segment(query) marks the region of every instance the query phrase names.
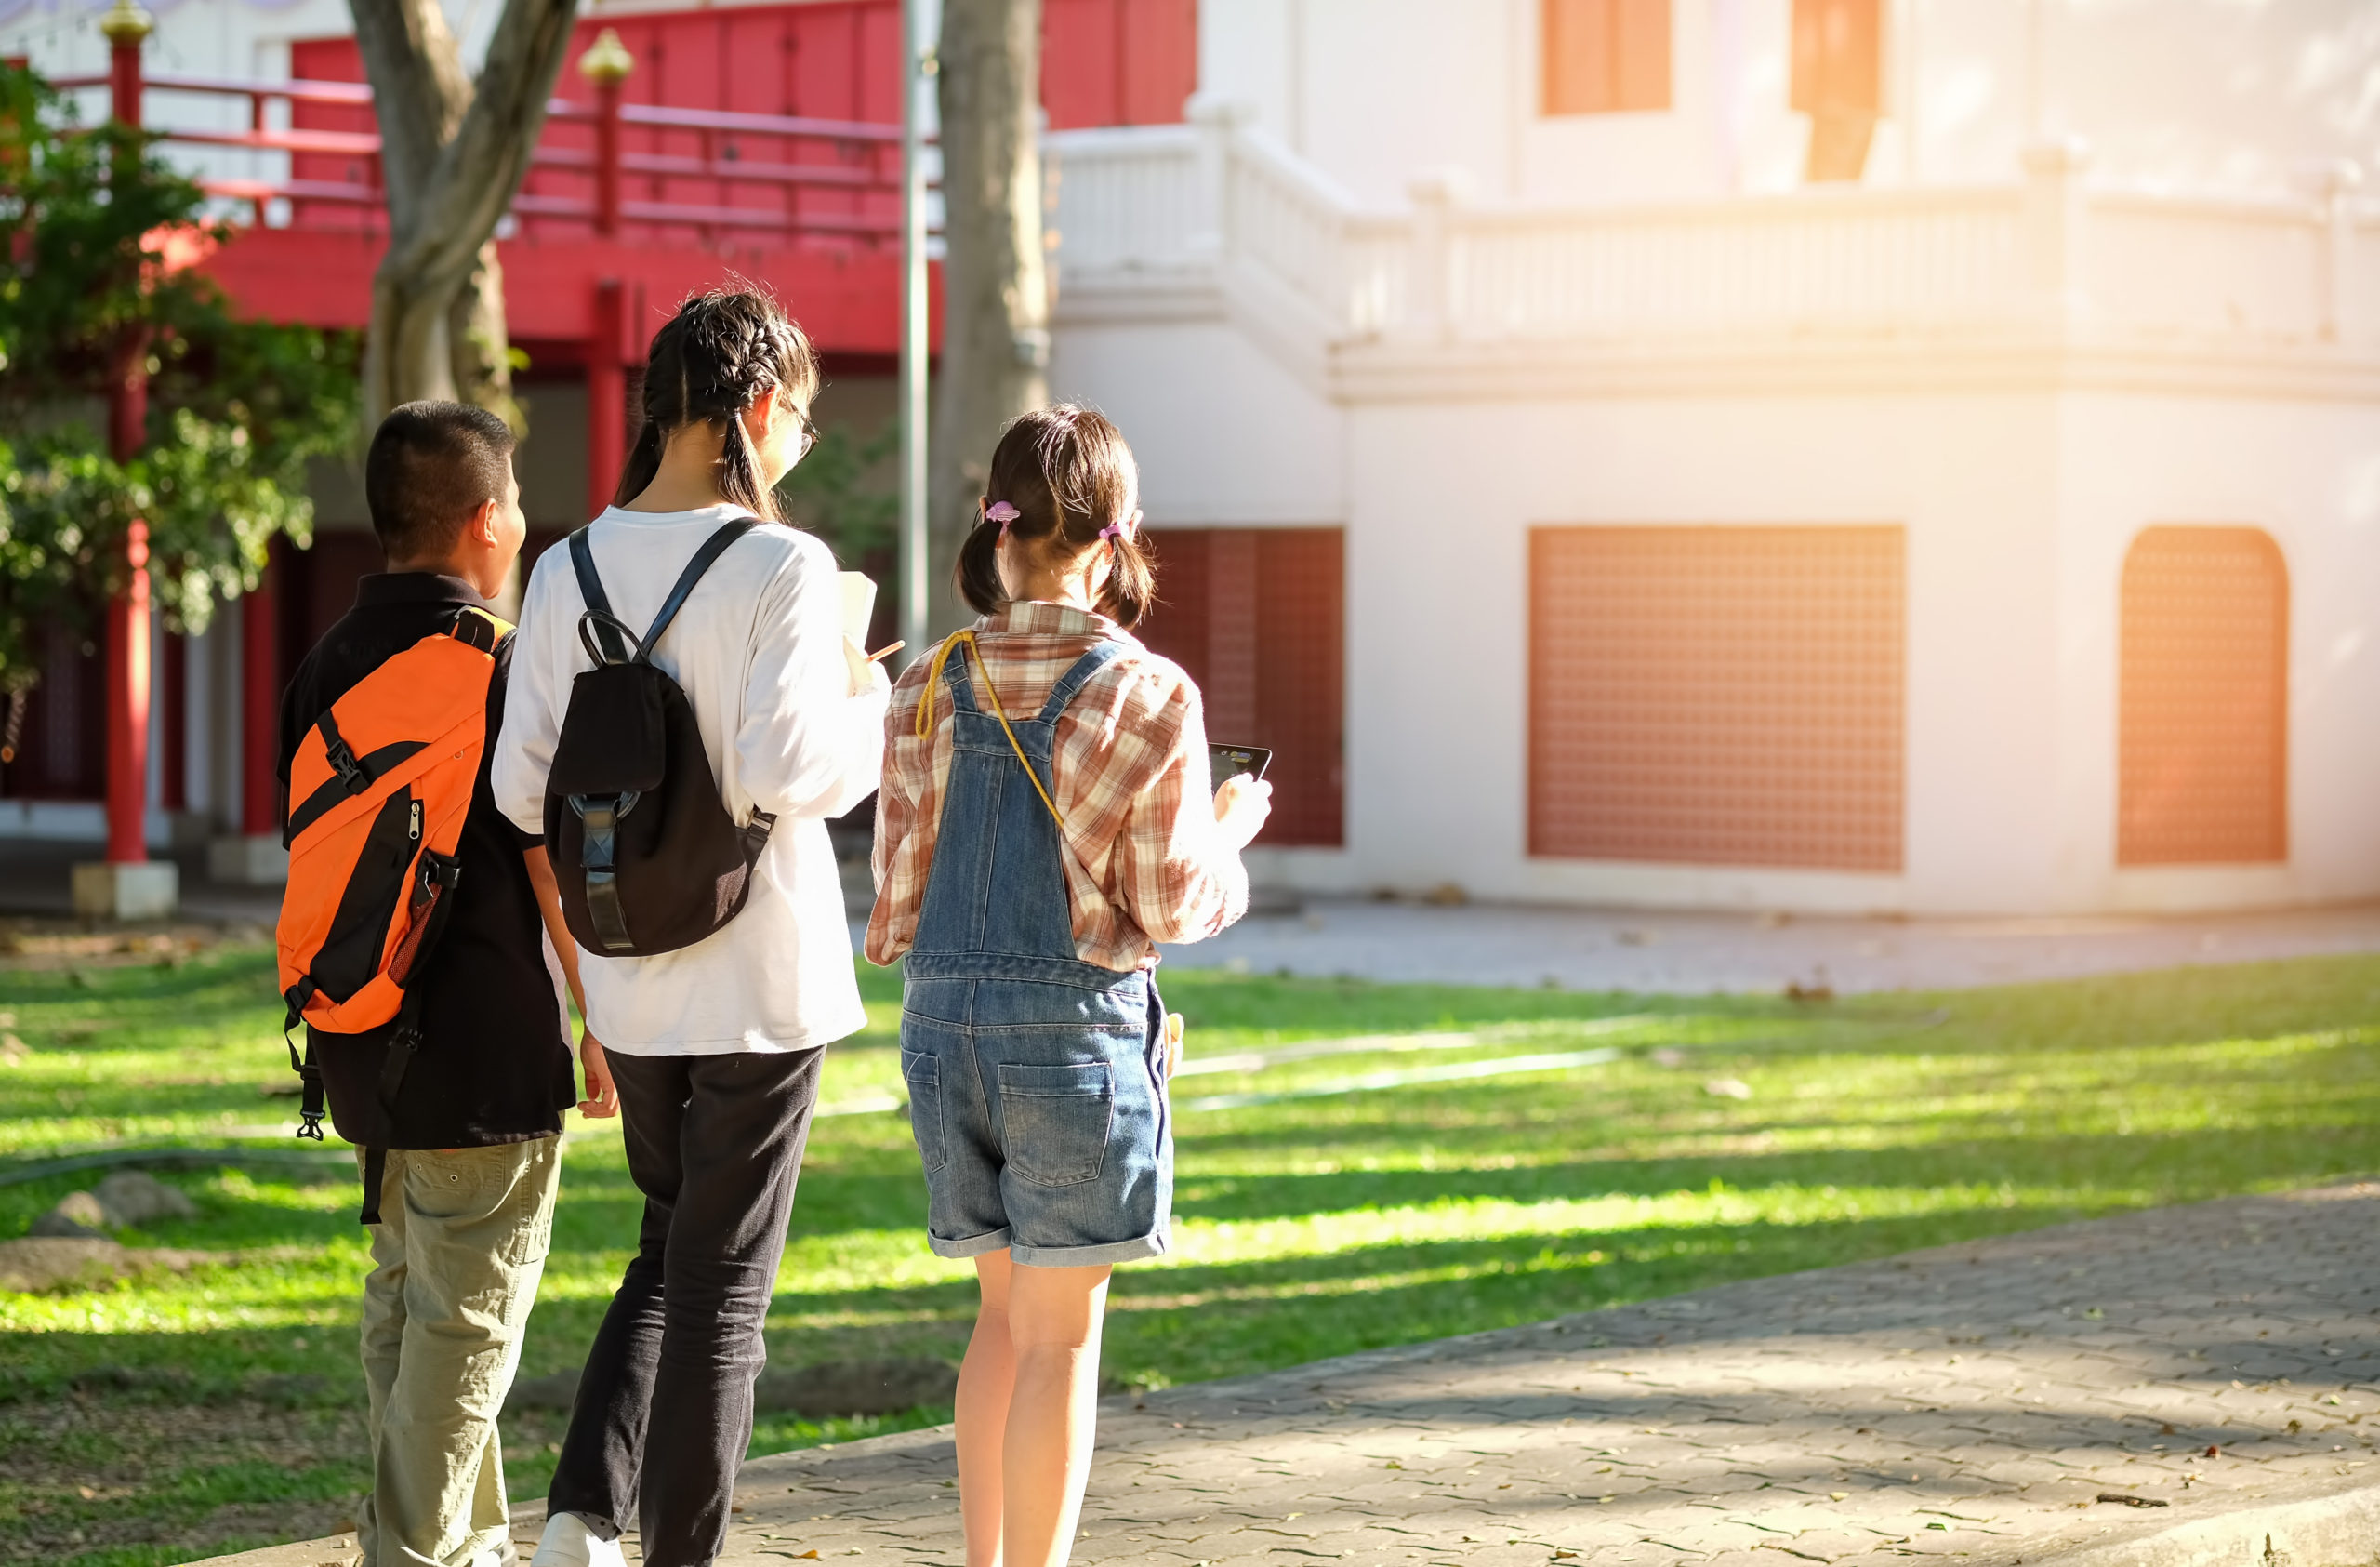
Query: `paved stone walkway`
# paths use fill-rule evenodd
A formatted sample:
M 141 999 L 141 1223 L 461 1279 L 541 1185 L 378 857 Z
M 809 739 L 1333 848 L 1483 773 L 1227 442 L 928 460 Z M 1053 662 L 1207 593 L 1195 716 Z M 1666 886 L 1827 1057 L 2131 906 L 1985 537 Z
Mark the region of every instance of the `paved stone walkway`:
M 1672 993 L 1776 993 L 1791 983 L 1849 993 L 2029 982 L 2122 972 L 2339 953 L 2380 951 L 2380 904 L 2192 916 L 2122 915 L 1887 919 L 1479 905 L 1452 908 L 1316 898 L 1295 914 L 1254 914 L 1210 941 L 1165 949 L 1169 965 L 1430 982 Z
M 1314 1561 L 1535 1567 L 1560 1561 L 1792 1567 L 1768 1551 L 1816 1563 L 1925 1556 L 2009 1564 L 2059 1558 L 2097 1567 L 2227 1562 L 2344 1567 L 2373 1559 L 2380 1402 L 2380 1272 L 2372 1266 L 2380 1183 L 2148 1213 L 1699 1293 L 1638 1306 L 1106 1403 L 1077 1561 L 1179 1567 L 1309 1567 Z M 761 1459 L 747 1467 L 726 1562 L 761 1564 L 815 1558 L 859 1567 L 920 1567 L 962 1561 L 947 1428 Z M 232 1559 L 258 1567 L 301 1567 L 345 1560 L 326 1542 Z

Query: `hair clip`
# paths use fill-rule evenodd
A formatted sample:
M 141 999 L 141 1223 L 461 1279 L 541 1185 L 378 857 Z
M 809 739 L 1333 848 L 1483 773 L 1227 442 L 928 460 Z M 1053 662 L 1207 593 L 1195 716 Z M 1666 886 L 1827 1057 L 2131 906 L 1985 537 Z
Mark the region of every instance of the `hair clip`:
M 1010 525 L 1022 515 L 1012 504 L 1003 501 L 992 503 L 986 507 L 985 513 L 985 520 L 998 523 L 1000 527 L 1001 537 L 1006 538 L 1010 531 Z

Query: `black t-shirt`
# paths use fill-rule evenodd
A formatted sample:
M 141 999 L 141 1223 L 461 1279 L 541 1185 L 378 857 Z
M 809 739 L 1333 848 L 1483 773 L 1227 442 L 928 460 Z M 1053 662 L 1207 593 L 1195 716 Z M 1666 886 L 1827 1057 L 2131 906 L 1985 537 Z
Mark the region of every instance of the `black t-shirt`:
M 499 735 L 513 642 L 509 636 L 498 646 L 487 699 L 487 745 L 457 847 L 461 871 L 448 920 L 421 980 L 421 1044 L 398 1093 L 393 1122 L 378 1104 L 377 1086 L 393 1025 L 352 1036 L 309 1029 L 335 1129 L 350 1143 L 368 1147 L 442 1149 L 520 1141 L 561 1132 L 560 1110 L 576 1098 L 564 1016 L 544 956 L 542 920 L 522 855 L 542 841 L 520 831 L 494 806 L 488 763 Z M 282 820 L 287 821 L 290 772 L 296 750 L 321 714 L 387 659 L 447 627 L 458 606 L 485 607 L 483 600 L 461 578 L 424 573 L 366 575 L 359 583 L 355 604 L 301 662 L 283 697 L 278 747 Z

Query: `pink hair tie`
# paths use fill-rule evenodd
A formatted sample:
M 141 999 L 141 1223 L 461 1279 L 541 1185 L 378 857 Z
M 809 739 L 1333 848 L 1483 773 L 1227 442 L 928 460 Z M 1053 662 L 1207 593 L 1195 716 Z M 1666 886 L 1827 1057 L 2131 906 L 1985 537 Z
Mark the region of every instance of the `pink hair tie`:
M 1021 516 L 1020 511 L 1005 500 L 989 504 L 985 512 L 985 520 L 998 523 L 1000 526 L 1001 537 L 1006 538 L 1010 531 L 1010 525 Z
M 1133 517 L 1117 521 L 1102 528 L 1097 537 L 1100 541 L 1115 538 L 1130 538 L 1140 514 L 1135 513 Z

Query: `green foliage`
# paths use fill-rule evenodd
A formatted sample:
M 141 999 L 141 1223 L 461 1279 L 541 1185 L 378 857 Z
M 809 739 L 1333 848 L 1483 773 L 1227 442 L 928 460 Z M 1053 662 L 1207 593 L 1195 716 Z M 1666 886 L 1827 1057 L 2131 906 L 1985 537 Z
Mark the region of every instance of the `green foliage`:
M 205 195 L 155 153 L 150 138 L 112 124 L 84 129 L 65 102 L 31 72 L 0 65 L 0 427 L 22 433 L 0 445 L 0 691 L 20 689 L 37 678 L 32 628 L 55 618 L 78 627 L 126 579 L 125 534 L 136 518 L 148 524 L 152 590 L 172 630 L 203 631 L 216 601 L 255 588 L 272 537 L 310 540 L 312 510 L 304 489 L 305 463 L 350 445 L 360 400 L 354 337 L 237 318 L 213 282 L 183 263 L 228 236 L 204 219 Z M 92 422 L 102 416 L 111 373 L 137 363 L 150 379 L 145 445 L 127 461 L 114 461 Z
M 846 567 L 857 568 L 869 554 L 894 548 L 899 503 L 897 490 L 883 485 L 880 470 L 897 452 L 901 434 L 898 420 L 888 420 L 875 435 L 862 439 L 845 426 L 831 426 L 822 431 L 813 448 L 777 485 L 777 496 L 794 519 L 829 542 Z

